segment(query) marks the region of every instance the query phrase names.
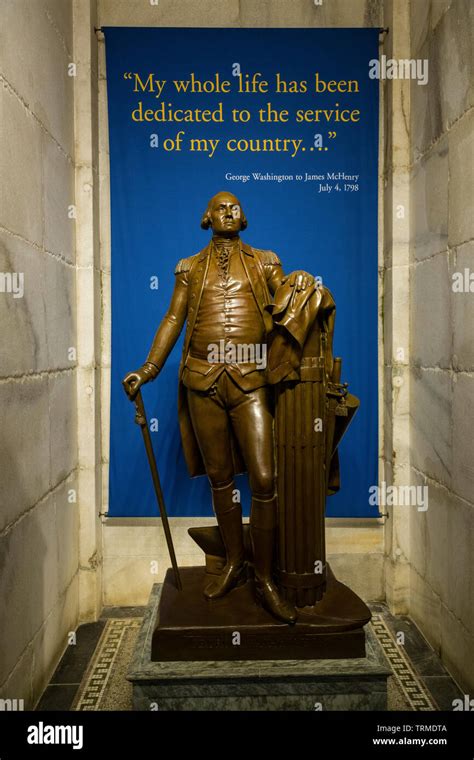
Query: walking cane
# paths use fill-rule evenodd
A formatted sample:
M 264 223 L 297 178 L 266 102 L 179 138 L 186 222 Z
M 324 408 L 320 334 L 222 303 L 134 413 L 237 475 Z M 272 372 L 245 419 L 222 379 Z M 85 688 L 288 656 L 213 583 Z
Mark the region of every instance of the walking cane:
M 168 549 L 174 573 L 175 581 L 178 590 L 182 592 L 182 583 L 177 563 L 163 495 L 151 438 L 148 426 L 144 404 L 140 390 L 139 389 L 134 398 L 135 408 L 136 408 L 135 423 L 141 427 L 142 433 L 155 491 L 166 539 Z

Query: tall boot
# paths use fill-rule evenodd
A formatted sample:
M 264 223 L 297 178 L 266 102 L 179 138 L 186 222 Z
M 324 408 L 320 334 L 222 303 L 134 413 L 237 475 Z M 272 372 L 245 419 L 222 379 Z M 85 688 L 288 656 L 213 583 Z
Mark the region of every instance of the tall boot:
M 264 501 L 253 497 L 250 522 L 251 537 L 253 549 L 257 599 L 273 616 L 285 622 L 292 624 L 296 623 L 296 611 L 294 607 L 280 596 L 272 576 L 275 538 L 276 518 L 276 496 L 270 500 Z
M 226 564 L 218 577 L 207 585 L 204 591 L 205 597 L 211 600 L 222 597 L 236 586 L 246 581 L 246 570 L 244 560 L 243 531 L 242 524 L 242 511 L 239 503 L 234 503 L 232 499 L 234 487 L 234 483 L 222 488 L 212 488 L 214 509 L 221 535 L 226 551 Z

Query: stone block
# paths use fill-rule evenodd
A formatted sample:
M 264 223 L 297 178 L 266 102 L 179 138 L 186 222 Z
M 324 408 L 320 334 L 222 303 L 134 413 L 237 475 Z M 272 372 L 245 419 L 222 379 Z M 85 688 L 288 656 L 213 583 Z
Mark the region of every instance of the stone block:
M 393 438 L 392 431 L 393 419 L 392 396 L 392 387 L 391 385 L 392 371 L 391 367 L 384 367 L 384 393 L 383 416 L 383 448 L 384 466 L 386 470 L 390 467 L 393 455 Z
M 449 270 L 447 253 L 442 253 L 415 266 L 412 272 L 411 314 L 412 338 L 411 355 L 414 363 L 419 366 L 449 368 L 451 364 L 452 348 L 452 331 L 451 316 L 452 282 Z
M 445 569 L 447 576 L 447 595 L 443 600 L 445 605 L 470 633 L 474 635 L 474 558 L 472 549 L 474 537 L 474 505 L 469 504 L 453 496 L 447 504 L 449 511 L 447 517 L 448 529 L 446 539 L 448 547 Z
M 103 569 L 103 606 L 133 606 L 146 604 L 153 584 L 163 579 L 168 565 L 158 565 L 158 574 L 151 574 L 151 560 L 147 557 L 116 557 L 105 559 Z
M 392 197 L 393 199 L 391 169 L 387 168 L 388 176 L 384 178 L 382 182 L 383 202 L 383 218 L 381 221 L 379 232 L 382 236 L 383 240 L 383 265 L 386 269 L 390 269 L 392 265 L 393 231 L 392 227 L 393 221 L 393 208 Z M 391 126 L 385 125 L 384 130 L 385 134 L 389 135 L 391 130 Z M 390 154 L 385 151 L 384 161 L 388 163 Z
M 100 26 L 98 19 L 98 0 L 92 0 L 92 2 L 82 3 L 73 2 L 74 54 L 75 60 L 86 66 L 96 70 L 95 61 L 95 53 L 98 46 L 98 41 L 94 30 L 94 26 Z M 122 24 L 116 25 L 130 26 L 130 18 Z
M 453 490 L 461 497 L 472 503 L 474 499 L 474 470 L 473 447 L 474 415 L 474 377 L 464 374 L 454 376 L 452 420 L 453 428 Z
M 99 49 L 100 59 L 100 67 L 98 97 L 99 121 L 100 126 L 98 137 L 98 143 L 100 163 L 100 176 L 109 174 L 109 157 L 110 153 L 109 148 L 108 111 L 108 104 L 105 61 L 105 49 L 101 45 Z M 104 190 L 100 192 L 105 192 L 107 196 L 107 202 L 109 203 L 110 188 L 108 183 L 104 183 Z M 110 225 L 103 224 L 103 228 L 110 229 Z
M 100 25 L 150 26 L 191 27 L 195 26 L 202 27 L 204 19 L 206 26 L 228 27 L 238 26 L 239 12 L 239 4 L 237 0 L 228 0 L 224 2 L 216 3 L 211 0 L 204 0 L 198 4 L 190 0 L 183 0 L 178 5 L 172 0 L 161 0 L 157 5 L 153 5 L 148 2 L 144 3 L 140 0 L 101 0 L 99 7 L 99 13 Z
M 81 622 L 95 622 L 100 616 L 103 605 L 102 579 L 103 577 L 101 559 L 93 568 L 89 569 L 81 568 L 79 574 L 79 606 Z
M 444 14 L 448 9 L 452 2 L 452 0 L 431 0 L 431 28 L 434 29 Z
M 474 659 L 472 655 L 474 647 L 474 637 L 450 611 L 443 605 L 441 613 L 441 658 L 449 672 L 463 690 L 472 697 L 474 686 Z
M 319 5 L 301 0 L 293 0 L 290 6 L 285 0 L 274 0 L 268 3 L 263 3 L 256 0 L 241 0 L 239 17 L 240 25 L 244 27 L 321 27 L 346 26 L 351 27 L 376 26 L 381 22 L 382 4 L 378 2 L 372 3 L 365 0 L 354 0 L 349 5 L 342 0 L 334 0 L 330 3 L 323 3 Z
M 1 231 L 0 236 L 0 273 L 11 273 L 23 278 L 23 297 L 15 297 L 13 293 L 0 293 L 0 319 L 2 326 L 2 339 L 0 343 L 0 372 L 3 377 L 17 376 L 29 373 L 43 371 L 49 367 L 48 345 L 46 337 L 44 256 L 22 239 Z
M 412 191 L 410 215 L 411 225 L 411 238 L 415 259 L 419 261 L 436 253 L 446 250 L 448 239 L 448 138 L 443 138 L 433 147 L 429 153 L 416 164 L 412 174 Z
M 451 483 L 453 464 L 453 445 L 451 425 L 452 405 L 452 382 L 449 372 L 429 369 L 420 369 L 414 368 L 410 382 L 411 390 L 412 425 L 411 430 L 411 462 L 413 466 L 430 477 L 437 480 L 449 487 Z
M 43 182 L 44 224 L 44 248 L 74 264 L 75 258 L 75 219 L 69 216 L 69 207 L 75 204 L 74 169 L 71 159 L 64 154 L 50 136 L 43 133 Z
M 390 517 L 392 537 L 391 540 L 391 558 L 395 564 L 396 570 L 408 562 L 410 555 L 410 511 L 414 508 L 408 504 L 395 504 L 393 505 L 383 505 L 381 511 L 388 513 Z M 406 488 L 409 484 L 409 472 L 408 468 L 401 468 L 400 474 L 396 474 L 394 484 L 399 488 Z
M 392 454 L 397 470 L 397 479 L 402 477 L 402 485 L 406 484 L 403 478 L 405 466 L 409 462 L 410 452 L 410 416 L 408 412 L 397 411 L 394 407 L 394 415 L 392 445 L 393 449 Z M 394 398 L 394 406 L 398 405 L 405 405 L 409 395 L 408 381 L 409 377 L 409 370 L 406 368 L 402 370 L 398 370 L 396 378 L 397 383 L 403 383 L 400 387 L 394 386 L 393 394 Z M 398 395 L 403 393 L 403 396 Z
M 101 312 L 100 297 L 100 273 L 90 265 L 78 270 L 76 276 L 76 286 L 78 295 L 77 304 L 77 320 L 78 324 L 88 325 L 87 329 L 81 330 L 78 337 L 78 357 L 82 367 L 90 368 L 100 361 L 100 316 Z
M 105 558 L 145 557 L 157 559 L 158 554 L 163 549 L 162 532 L 162 527 L 158 520 L 144 526 L 140 525 L 115 524 L 115 519 L 106 521 L 103 530 L 103 549 Z M 172 527 L 173 542 L 176 537 L 176 531 Z
M 439 79 L 439 89 L 438 96 L 440 100 L 443 132 L 447 130 L 466 110 L 474 104 L 474 63 L 474 4 L 468 0 L 452 0 L 449 10 L 441 17 L 433 33 L 431 54 L 436 57 L 436 66 Z
M 409 334 L 409 270 L 407 265 L 397 265 L 392 272 L 392 308 L 393 312 L 392 317 L 392 363 L 404 365 L 408 363 Z
M 131 557 L 144 556 L 150 558 L 155 558 L 157 554 L 163 555 L 167 552 L 165 536 L 160 518 L 142 518 L 138 526 L 136 520 L 112 518 L 105 523 L 103 533 L 104 557 Z M 196 550 L 196 556 L 200 556 L 204 565 L 204 555 L 202 551 L 188 534 L 188 528 L 217 524 L 214 518 L 199 518 L 175 517 L 169 519 L 170 528 L 179 562 L 182 554 L 191 554 Z
M 472 281 L 474 277 L 474 242 L 469 242 L 456 249 L 453 263 L 450 271 L 451 279 L 451 309 L 453 317 L 453 351 L 452 360 L 454 368 L 465 371 L 474 371 L 474 344 L 472 327 L 474 323 L 474 282 L 470 286 L 472 290 L 461 292 L 452 292 L 453 284 L 452 277 L 453 273 L 460 273 L 465 284 L 467 270 Z
M 93 211 L 94 173 L 89 163 L 77 167 L 75 175 L 75 198 L 78 216 L 81 218 L 81 224 L 76 227 L 76 262 L 79 267 L 86 269 L 90 269 L 94 267 L 95 263 L 95 257 L 99 255 L 94 250 L 94 215 Z M 89 162 L 89 152 L 85 151 L 85 161 Z
M 427 511 L 419 511 L 416 505 L 412 505 L 404 507 L 406 511 L 406 519 L 409 524 L 409 543 L 408 550 L 406 555 L 409 562 L 420 576 L 424 578 L 426 574 L 427 566 L 427 514 L 431 505 L 429 503 Z M 412 470 L 410 486 L 418 487 L 422 487 L 426 485 L 426 479 L 418 473 Z
M 393 413 L 396 418 L 396 424 L 399 428 L 399 434 L 403 439 L 397 442 L 394 429 L 394 447 L 397 451 L 397 443 L 400 447 L 404 447 L 408 444 L 403 432 L 405 420 L 409 415 L 409 390 L 410 370 L 408 366 L 404 365 L 395 365 L 392 369 L 392 380 L 393 396 L 392 400 L 393 406 Z M 397 453 L 397 457 L 401 460 Z
M 383 525 L 377 520 L 369 518 L 361 518 L 357 519 L 347 518 L 326 518 L 326 544 L 328 553 L 340 553 L 344 552 L 352 554 L 357 554 L 376 553 L 383 552 L 384 542 L 384 532 Z
M 394 317 L 393 300 L 394 296 L 393 289 L 393 267 L 384 270 L 383 289 L 383 310 L 382 314 L 383 324 L 384 365 L 391 365 L 393 360 L 393 321 Z
M 109 461 L 105 453 L 104 454 L 101 471 L 102 500 L 101 503 L 103 512 L 107 514 L 109 507 Z M 104 525 L 108 524 L 105 521 Z M 104 530 L 102 534 L 103 536 L 105 531 Z
M 383 193 L 384 211 L 383 234 L 383 244 L 384 250 L 383 265 L 387 267 L 409 265 L 409 246 L 408 242 L 410 237 L 409 222 L 410 199 L 409 201 L 410 177 L 408 172 L 403 166 L 390 171 L 389 177 L 385 180 Z
M 0 152 L 0 175 L 2 179 L 0 194 L 0 223 L 10 231 L 38 245 L 42 243 L 42 200 L 41 129 L 37 122 L 20 101 L 16 95 L 4 86 L 0 90 L 0 144 L 9 148 Z M 8 40 L 12 33 L 10 29 L 8 35 L 2 35 Z M 15 58 L 19 52 L 15 42 Z M 19 32 L 19 39 L 23 39 L 23 32 Z M 18 70 L 24 68 L 17 65 Z M 9 29 L 6 24 L 3 29 Z
M 376 26 L 382 24 L 382 2 L 367 0 L 351 0 L 350 4 L 342 0 L 337 0 L 317 6 L 304 0 L 295 0 L 290 4 L 284 0 L 274 0 L 270 3 L 263 3 L 259 0 L 228 0 L 217 4 L 209 0 L 202 0 L 198 6 L 191 0 L 182 0 L 178 7 L 172 0 L 161 0 L 156 6 L 136 0 L 101 0 L 99 7 L 99 16 L 101 25 L 169 26 L 201 27 L 206 18 L 206 26 L 216 27 L 239 26 L 250 27 L 254 26 L 287 27 L 329 27 L 333 26 L 350 27 Z
M 102 456 L 103 461 L 108 463 L 110 459 L 110 418 L 108 414 L 104 414 L 101 418 L 101 434 Z M 109 410 L 111 407 L 111 389 L 109 380 L 110 376 L 107 371 L 103 373 L 108 375 L 108 376 L 101 385 L 101 408 Z
M 389 129 L 391 132 L 391 147 L 390 159 L 392 163 L 394 173 L 400 172 L 406 182 L 408 177 L 408 173 L 410 142 L 410 132 L 409 111 L 407 105 L 410 99 L 410 93 L 411 85 L 410 80 L 399 79 L 391 81 L 391 109 Z M 408 196 L 406 191 L 406 205 L 408 209 Z M 404 218 L 408 222 L 408 213 Z M 397 56 L 402 57 L 400 50 Z M 400 190 L 396 195 L 400 198 Z
M 410 5 L 410 22 L 411 44 L 411 57 L 416 57 L 419 50 L 426 41 L 431 28 L 430 23 L 430 2 L 415 0 Z
M 111 278 L 110 271 L 101 271 L 101 292 L 102 302 L 101 306 L 102 318 L 101 349 L 101 367 L 109 369 L 111 365 Z M 103 244 L 101 242 L 101 249 Z
M 69 155 L 73 156 L 74 146 L 73 117 L 74 77 L 68 75 L 69 55 L 60 36 L 48 17 L 44 0 L 18 3 L 13 0 L 7 0 L 2 5 L 2 27 L 4 31 L 0 43 L 2 54 L 2 73 L 29 108 Z M 31 183 L 31 172 L 22 172 L 24 180 Z M 21 39 L 21 66 L 18 60 L 19 51 L 17 43 Z M 38 186 L 34 189 L 38 194 Z
M 34 637 L 55 604 L 58 594 L 58 585 L 57 572 L 58 568 L 57 539 L 55 528 L 55 508 L 53 495 L 49 495 L 10 530 L 0 538 L 0 619 L 2 620 L 0 654 L 0 684 L 5 680 L 14 667 L 25 648 Z
M 410 10 L 409 5 L 405 3 L 401 3 L 396 0 L 385 0 L 383 6 L 384 20 L 384 24 L 390 26 L 391 30 L 403 30 L 408 29 L 410 22 Z M 410 34 L 399 33 L 386 35 L 384 39 L 390 41 L 383 44 L 389 48 L 390 56 L 404 57 L 410 57 Z
M 75 151 L 75 159 L 78 169 L 87 169 L 92 167 L 93 156 L 97 146 L 95 145 L 93 140 L 94 134 L 92 122 L 92 113 L 91 92 L 93 85 L 91 81 L 91 71 L 90 50 L 83 51 L 76 42 L 78 49 L 77 55 L 78 65 L 76 80 L 75 121 L 75 127 L 76 133 L 81 135 L 81 139 L 76 142 Z M 89 55 L 89 59 L 81 60 L 87 52 Z M 84 32 L 89 31 L 84 28 Z
M 48 18 L 60 36 L 68 52 L 71 54 L 73 50 L 73 35 L 72 12 L 72 0 L 42 0 L 46 14 Z M 36 0 L 37 4 L 40 4 L 41 0 Z
M 449 206 L 448 237 L 450 246 L 458 246 L 474 237 L 474 216 L 469 200 L 472 196 L 472 189 L 474 185 L 474 109 L 470 109 L 451 129 L 449 135 Z
M 101 280 L 102 274 L 96 266 L 93 285 L 94 307 L 95 320 L 93 324 L 94 344 L 94 363 L 98 368 L 98 374 L 100 379 L 101 371 L 101 364 L 102 350 L 101 346 L 102 336 L 102 316 L 103 312 L 102 291 L 102 287 Z M 94 247 L 99 257 L 100 243 L 98 235 L 94 243 Z M 97 209 L 94 213 L 98 215 L 99 211 Z
M 378 601 L 385 599 L 384 578 L 384 553 L 351 554 L 347 553 L 335 554 L 328 552 L 328 560 L 337 580 L 345 584 L 366 602 Z
M 77 409 L 78 431 L 78 449 L 82 467 L 94 468 L 101 455 L 99 448 L 99 431 L 98 420 L 100 396 L 99 397 L 100 381 L 99 370 L 93 367 L 85 368 L 78 366 L 77 371 L 77 378 L 78 398 Z
M 449 583 L 449 565 L 451 561 L 453 548 L 450 546 L 448 528 L 451 511 L 452 496 L 447 489 L 441 487 L 432 481 L 428 485 L 428 491 L 429 505 L 425 515 L 426 528 L 424 545 L 413 546 L 412 555 L 414 559 L 417 552 L 423 552 L 426 557 L 426 580 L 436 594 L 446 603 L 450 596 Z
M 70 501 L 69 496 L 70 491 L 74 489 L 77 495 L 77 478 L 75 472 L 71 477 L 57 488 L 54 494 L 56 513 L 56 525 L 58 560 L 58 583 L 60 595 L 69 586 L 73 578 L 77 574 L 79 562 L 79 508 L 78 501 Z
M 412 567 L 410 574 L 410 602 L 409 613 L 411 618 L 419 628 L 422 633 L 438 655 L 440 656 L 442 603 L 440 597 L 436 594 L 428 583 Z
M 142 520 L 139 526 L 132 520 L 109 520 L 103 528 L 104 564 L 104 587 L 107 600 L 106 605 L 126 605 L 145 604 L 152 584 L 163 580 L 167 569 L 171 564 L 161 521 L 153 518 Z M 179 566 L 204 565 L 204 554 L 187 533 L 189 527 L 215 524 L 214 518 L 170 518 L 170 527 Z
M 99 467 L 91 467 L 83 466 L 81 461 L 81 465 L 77 472 L 78 493 L 80 508 L 80 536 L 79 540 L 80 552 L 80 565 L 88 571 L 94 571 L 101 560 L 102 549 L 100 536 L 102 532 L 98 506 L 100 502 L 100 472 Z
M 384 583 L 385 597 L 392 613 L 396 615 L 407 615 L 409 610 L 410 586 L 410 565 L 406 562 L 401 562 L 390 557 L 386 557 L 384 565 Z
M 32 710 L 34 706 L 32 688 L 32 678 L 31 676 L 34 664 L 33 659 L 33 647 L 27 646 L 5 682 L 0 687 L 0 699 L 23 700 L 23 706 L 25 710 Z
M 45 621 L 32 644 L 34 655 L 34 668 L 32 674 L 33 701 L 37 702 L 48 683 L 68 645 L 68 634 L 76 630 L 78 623 L 78 579 L 76 576 L 58 599 L 51 613 Z
M 70 371 L 49 376 L 50 416 L 51 464 L 51 482 L 54 486 L 68 476 L 77 466 L 76 378 L 75 372 Z
M 429 60 L 428 81 L 427 85 L 419 85 L 416 79 L 411 79 L 410 100 L 411 142 L 411 157 L 412 163 L 416 162 L 427 150 L 431 144 L 441 136 L 443 131 L 440 92 L 440 74 L 439 69 L 442 64 L 435 49 L 432 36 L 422 46 L 417 54 L 417 58 Z
M 44 291 L 46 326 L 45 335 L 48 347 L 49 368 L 54 369 L 74 368 L 77 363 L 76 306 L 76 286 L 75 271 L 73 267 L 47 254 L 44 258 Z M 76 359 L 70 351 L 71 347 L 76 349 Z
M 0 460 L 2 464 L 2 479 L 0 521 L 0 531 L 37 503 L 48 491 L 50 484 L 50 434 L 48 380 L 45 376 L 16 381 L 0 382 Z

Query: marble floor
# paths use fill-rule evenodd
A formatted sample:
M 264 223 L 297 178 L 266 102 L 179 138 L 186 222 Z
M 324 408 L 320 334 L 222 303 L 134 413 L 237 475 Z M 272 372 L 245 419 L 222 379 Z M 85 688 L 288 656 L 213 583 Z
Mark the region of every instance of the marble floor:
M 142 617 L 145 607 L 124 607 L 122 608 L 105 608 L 98 622 L 83 625 L 78 628 L 76 645 L 68 648 L 49 683 L 37 706 L 37 710 L 51 711 L 70 710 L 77 695 L 80 686 L 108 619 Z M 444 667 L 435 653 L 409 618 L 393 616 L 384 604 L 377 603 L 370 605 L 373 614 L 394 637 L 404 634 L 403 654 L 414 675 L 425 688 L 431 702 L 436 709 L 451 711 L 453 699 L 462 698 L 461 692 Z M 391 667 L 397 668 L 396 653 Z

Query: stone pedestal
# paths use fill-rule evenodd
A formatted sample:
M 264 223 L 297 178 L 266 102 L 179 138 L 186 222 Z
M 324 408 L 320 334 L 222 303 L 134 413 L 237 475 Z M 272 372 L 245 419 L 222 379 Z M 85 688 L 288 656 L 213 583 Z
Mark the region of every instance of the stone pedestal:
M 349 588 L 337 580 L 327 564 L 326 579 L 326 591 L 322 600 L 314 607 L 299 608 L 295 626 L 277 620 L 265 609 L 256 603 L 253 573 L 250 569 L 246 582 L 223 597 L 213 601 L 206 600 L 203 590 L 210 577 L 205 567 L 181 567 L 182 590 L 178 590 L 172 570 L 167 571 L 162 588 L 156 624 L 152 640 L 151 661 L 284 660 L 301 660 L 362 658 L 365 654 L 365 626 L 371 616 L 368 606 Z
M 366 630 L 366 656 L 361 658 L 308 660 L 172 661 L 151 661 L 151 648 L 161 590 L 161 584 L 154 585 L 127 677 L 133 685 L 133 705 L 135 710 L 185 711 L 202 710 L 210 711 L 283 710 L 311 711 L 318 710 L 385 710 L 387 705 L 387 679 L 391 672 L 384 657 L 381 647 L 370 628 Z

